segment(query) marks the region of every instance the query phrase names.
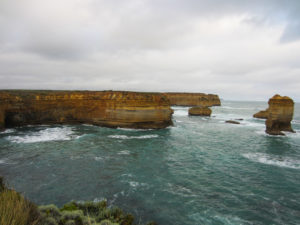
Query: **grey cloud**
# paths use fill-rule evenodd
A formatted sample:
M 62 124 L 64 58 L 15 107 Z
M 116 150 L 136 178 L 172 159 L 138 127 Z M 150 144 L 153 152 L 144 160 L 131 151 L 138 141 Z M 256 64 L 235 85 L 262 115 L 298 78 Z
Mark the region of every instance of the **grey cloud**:
M 224 98 L 267 99 L 277 91 L 300 100 L 297 87 L 300 83 L 299 72 L 300 45 L 297 41 L 300 37 L 300 14 L 298 15 L 300 4 L 299 0 L 254 0 L 250 1 L 232 0 L 188 0 L 184 1 L 174 0 L 77 0 L 55 0 L 51 1 L 29 0 L 20 1 L 12 0 L 0 0 L 0 88 L 67 89 L 91 89 L 95 90 L 110 89 L 145 91 L 188 91 L 218 93 Z
M 281 42 L 289 42 L 300 39 L 299 25 L 300 21 L 300 15 L 294 12 L 300 10 L 300 3 L 296 0 L 288 0 L 285 5 L 281 0 L 254 0 L 250 1 L 230 0 L 225 1 L 221 0 L 191 0 L 187 1 L 171 0 L 160 1 L 156 0 L 147 0 L 139 1 L 135 0 L 125 1 L 116 0 L 112 1 L 79 1 L 75 3 L 71 1 L 54 1 L 44 7 L 44 2 L 33 0 L 19 2 L 3 0 L 0 4 L 1 12 L 0 28 L 3 32 L 2 41 L 2 46 L 14 47 L 21 50 L 35 53 L 47 57 L 73 59 L 81 58 L 98 51 L 117 51 L 124 49 L 159 49 L 173 47 L 183 36 L 188 34 L 193 28 L 192 21 L 203 19 L 214 19 L 229 15 L 249 14 L 249 18 L 258 18 L 265 21 L 273 21 L 286 24 L 286 27 L 281 38 Z

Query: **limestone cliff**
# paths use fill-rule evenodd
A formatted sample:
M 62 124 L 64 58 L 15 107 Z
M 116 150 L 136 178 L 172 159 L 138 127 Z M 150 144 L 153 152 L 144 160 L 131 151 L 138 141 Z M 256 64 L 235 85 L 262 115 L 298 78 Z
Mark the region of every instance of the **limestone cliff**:
M 273 135 L 285 135 L 280 131 L 285 131 L 294 132 L 291 126 L 291 122 L 293 118 L 294 107 L 294 103 L 292 99 L 288 97 L 285 96 L 283 97 L 279 95 L 274 95 L 268 102 L 269 105 L 267 118 L 266 123 L 266 133 Z
M 169 101 L 164 95 L 156 93 L 146 93 L 113 91 L 42 91 L 20 90 L 4 90 L 0 92 L 0 128 L 26 125 L 31 124 L 77 124 L 84 123 L 110 127 L 147 128 L 164 128 L 172 124 L 171 118 L 172 112 Z
M 188 115 L 197 116 L 210 116 L 212 112 L 212 110 L 208 107 L 204 106 L 206 107 L 202 107 L 203 106 L 199 107 L 194 107 L 190 108 L 188 112 L 190 114 Z
M 178 106 L 220 106 L 221 104 L 220 100 L 218 96 L 218 95 L 211 94 L 197 93 L 183 93 L 169 92 L 167 93 L 163 93 L 170 101 L 171 105 Z

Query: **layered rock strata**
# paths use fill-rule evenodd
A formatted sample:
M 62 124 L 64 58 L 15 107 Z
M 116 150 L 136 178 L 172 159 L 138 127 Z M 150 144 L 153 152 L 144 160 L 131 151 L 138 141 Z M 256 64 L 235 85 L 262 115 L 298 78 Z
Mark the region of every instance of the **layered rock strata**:
M 146 93 L 113 91 L 43 91 L 7 90 L 5 91 L 0 91 L 0 128 L 28 125 L 29 124 L 79 124 L 83 123 L 111 127 L 143 128 L 145 129 L 149 128 L 153 129 L 160 128 L 164 128 L 172 124 L 171 118 L 172 112 L 169 101 L 164 95 L 157 93 Z
M 218 96 L 218 95 L 211 94 L 197 93 L 174 93 L 170 92 L 168 93 L 163 93 L 170 101 L 171 105 L 178 106 L 220 106 L 221 104 L 221 102 Z
M 268 114 L 268 110 L 264 110 L 260 111 L 254 114 L 253 116 L 254 118 L 267 119 Z
M 189 112 L 189 115 L 194 116 L 210 116 L 212 112 L 212 110 L 208 107 L 194 107 L 190 108 L 188 112 Z
M 286 96 L 283 97 L 279 95 L 275 95 L 268 101 L 269 107 L 267 110 L 268 112 L 266 123 L 266 133 L 273 135 L 285 135 L 281 132 L 283 131 L 294 132 L 291 126 L 291 122 L 293 118 L 294 108 L 294 103 L 292 99 Z

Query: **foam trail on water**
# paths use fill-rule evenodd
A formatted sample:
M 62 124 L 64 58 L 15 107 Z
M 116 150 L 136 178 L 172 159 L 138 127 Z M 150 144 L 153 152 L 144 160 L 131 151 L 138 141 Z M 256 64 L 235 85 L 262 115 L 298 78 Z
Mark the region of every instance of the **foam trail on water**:
M 160 136 L 158 135 L 151 135 L 135 136 L 119 135 L 110 135 L 107 137 L 117 139 L 145 139 L 156 138 Z
M 271 155 L 262 153 L 245 153 L 247 154 L 242 154 L 242 156 L 252 161 L 257 162 L 264 164 L 276 166 L 281 167 L 296 169 L 300 169 L 300 160 L 292 159 L 294 158 L 275 156 Z
M 74 136 L 73 133 L 72 129 L 69 127 L 57 127 L 55 128 L 48 128 L 35 132 L 31 132 L 30 134 L 22 136 L 8 136 L 6 139 L 12 142 L 17 143 L 26 143 L 45 142 L 53 141 L 70 140 L 79 136 Z

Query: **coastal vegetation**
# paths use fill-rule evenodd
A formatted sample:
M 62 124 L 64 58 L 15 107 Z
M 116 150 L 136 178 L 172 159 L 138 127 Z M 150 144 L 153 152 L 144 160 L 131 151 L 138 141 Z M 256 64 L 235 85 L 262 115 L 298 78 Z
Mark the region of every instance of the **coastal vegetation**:
M 3 225 L 134 225 L 134 218 L 132 214 L 125 213 L 124 211 L 117 207 L 109 207 L 106 200 L 98 202 L 77 202 L 73 201 L 66 204 L 61 208 L 59 208 L 53 204 L 49 205 L 38 206 L 26 199 L 24 196 L 12 189 L 7 188 L 2 177 L 0 177 L 0 224 Z M 148 225 L 155 225 L 154 221 L 147 224 Z

